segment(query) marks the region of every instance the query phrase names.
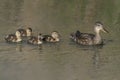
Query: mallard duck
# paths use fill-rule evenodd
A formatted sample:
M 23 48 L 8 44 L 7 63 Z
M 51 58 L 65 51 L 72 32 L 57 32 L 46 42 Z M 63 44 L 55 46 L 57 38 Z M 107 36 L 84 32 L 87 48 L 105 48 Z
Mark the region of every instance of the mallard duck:
M 21 42 L 22 40 L 21 35 L 19 31 L 15 31 L 17 32 L 14 34 L 10 34 L 5 37 L 6 42 Z
M 60 39 L 60 36 L 58 32 L 56 31 L 54 31 L 50 34 L 52 35 L 43 35 L 43 36 L 42 40 L 46 42 L 59 42 L 60 41 L 59 37 Z
M 38 34 L 37 38 L 36 36 L 32 36 L 26 41 L 30 44 L 38 45 L 42 44 L 42 34 Z
M 78 30 L 74 33 L 73 32 L 70 36 L 70 38 L 76 42 L 77 43 L 83 45 L 94 45 L 103 44 L 103 41 L 100 35 L 100 31 L 102 31 L 106 33 L 108 33 L 108 31 L 104 28 L 102 23 L 100 22 L 96 22 L 94 28 L 95 34 L 85 33 L 83 33 Z
M 19 31 L 20 32 L 22 37 L 28 37 L 32 36 L 32 28 L 28 27 L 29 28 L 23 29 L 21 28 L 16 31 Z

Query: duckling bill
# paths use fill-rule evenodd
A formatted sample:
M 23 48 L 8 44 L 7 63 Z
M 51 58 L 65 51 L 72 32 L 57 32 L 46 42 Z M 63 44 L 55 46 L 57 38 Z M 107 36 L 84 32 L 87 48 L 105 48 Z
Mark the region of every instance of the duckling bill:
M 83 45 L 96 45 L 103 44 L 103 43 L 102 39 L 100 35 L 100 31 L 102 31 L 106 33 L 110 33 L 102 26 L 104 25 L 100 22 L 96 22 L 94 28 L 95 34 L 87 33 L 83 33 L 78 30 L 74 33 L 73 32 L 70 36 L 70 38 L 76 42 L 77 43 Z

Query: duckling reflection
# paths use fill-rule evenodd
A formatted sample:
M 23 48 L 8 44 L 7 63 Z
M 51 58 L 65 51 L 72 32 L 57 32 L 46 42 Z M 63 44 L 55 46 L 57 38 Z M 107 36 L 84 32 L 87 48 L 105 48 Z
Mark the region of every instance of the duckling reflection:
M 22 44 L 17 44 L 16 47 L 16 51 L 22 52 Z
M 70 36 L 71 39 L 77 43 L 83 45 L 96 45 L 103 44 L 103 41 L 100 35 L 100 31 L 102 31 L 106 33 L 108 33 L 108 31 L 104 28 L 102 23 L 100 22 L 96 22 L 94 28 L 95 32 L 95 36 L 94 34 L 86 33 L 82 33 L 78 30 L 77 29 L 76 33 L 72 33 Z
M 60 36 L 58 32 L 56 31 L 54 31 L 50 34 L 52 35 L 43 35 L 43 39 L 42 40 L 46 42 L 59 42 L 60 40 Z

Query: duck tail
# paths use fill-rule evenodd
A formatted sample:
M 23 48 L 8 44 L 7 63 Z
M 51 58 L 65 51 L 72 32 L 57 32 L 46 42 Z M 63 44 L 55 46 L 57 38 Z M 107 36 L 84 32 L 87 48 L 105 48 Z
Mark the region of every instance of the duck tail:
M 78 29 L 75 34 L 75 37 L 80 37 L 81 35 L 81 33 Z

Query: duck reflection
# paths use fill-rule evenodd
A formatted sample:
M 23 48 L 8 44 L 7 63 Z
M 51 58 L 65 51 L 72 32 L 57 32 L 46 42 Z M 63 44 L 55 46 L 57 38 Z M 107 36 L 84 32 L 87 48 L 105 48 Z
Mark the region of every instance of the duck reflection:
M 91 62 L 94 67 L 94 70 L 96 68 L 97 70 L 100 66 L 101 62 L 100 58 L 101 59 L 100 55 L 102 48 L 103 50 L 104 45 L 100 45 L 86 46 L 82 45 L 78 45 L 76 46 L 85 51 L 93 52 L 92 53 L 91 61 L 92 60 Z
M 16 44 L 16 51 L 22 52 L 22 45 L 23 44 L 20 43 Z
M 98 47 L 97 49 L 95 46 L 93 55 L 92 60 L 93 58 L 93 66 L 94 64 L 95 68 L 99 68 L 100 66 L 100 49 L 102 49 Z
M 42 44 L 40 45 L 38 45 L 38 49 L 41 51 L 43 49 Z

